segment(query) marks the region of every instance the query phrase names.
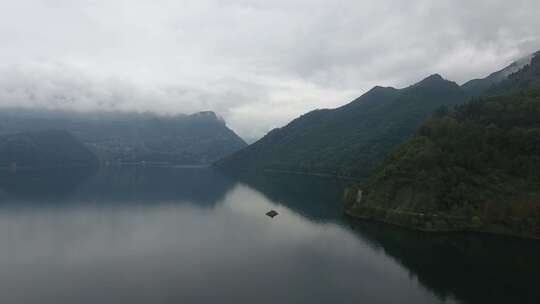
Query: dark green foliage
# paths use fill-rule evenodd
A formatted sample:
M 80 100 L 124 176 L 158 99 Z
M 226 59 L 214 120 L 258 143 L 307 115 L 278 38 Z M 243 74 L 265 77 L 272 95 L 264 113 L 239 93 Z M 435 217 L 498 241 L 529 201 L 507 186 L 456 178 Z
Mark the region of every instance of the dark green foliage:
M 102 161 L 117 162 L 158 162 L 180 164 L 206 164 L 237 151 L 247 144 L 231 130 L 212 112 L 203 112 L 191 115 L 161 116 L 145 113 L 141 114 L 131 113 L 78 113 L 24 110 L 3 110 L 0 114 L 0 134 L 51 129 L 67 130 L 72 133 L 97 154 Z
M 445 113 L 437 113 L 422 124 L 415 136 L 408 140 L 391 153 L 365 186 L 367 196 L 362 205 L 397 210 L 408 210 L 414 212 L 431 212 L 470 216 L 477 215 L 483 218 L 537 217 L 540 206 L 540 87 L 530 82 L 526 90 L 504 96 L 494 96 L 474 99 Z
M 465 104 L 456 106 L 451 109 L 440 108 L 420 126 L 416 134 L 397 147 L 374 172 L 363 186 L 363 200 L 350 202 L 348 212 L 353 215 L 426 231 L 451 231 L 468 230 L 507 234 L 540 239 L 540 57 L 537 53 L 527 66 L 488 89 L 483 97 L 474 98 Z M 354 194 L 358 187 L 352 187 L 347 191 Z
M 34 132 L 20 133 L 0 136 L 0 167 L 10 167 L 14 170 L 14 164 L 19 168 L 45 168 L 62 167 L 85 166 L 93 166 L 97 165 L 98 161 L 95 155 L 86 148 L 82 143 L 69 133 L 64 131 L 44 131 L 40 132 Z
M 217 165 L 224 168 L 240 170 L 279 170 L 361 177 L 366 175 L 374 164 L 383 158 L 385 154 L 406 137 L 412 134 L 420 122 L 428 115 L 442 105 L 450 105 L 462 102 L 465 98 L 465 94 L 455 83 L 444 80 L 440 75 L 433 75 L 417 84 L 401 90 L 390 88 L 376 87 L 352 102 L 340 108 L 329 110 L 317 110 L 299 117 L 283 128 L 273 130 L 261 140 L 221 161 Z

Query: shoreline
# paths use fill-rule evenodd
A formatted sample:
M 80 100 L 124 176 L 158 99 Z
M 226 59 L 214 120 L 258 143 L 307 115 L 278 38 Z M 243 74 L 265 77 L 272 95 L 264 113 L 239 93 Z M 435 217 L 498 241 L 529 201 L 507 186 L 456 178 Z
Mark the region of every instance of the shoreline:
M 360 212 L 349 207 L 344 209 L 344 215 L 350 218 L 361 221 L 377 222 L 392 226 L 433 235 L 453 233 L 476 233 L 532 240 L 540 240 L 540 235 L 528 233 L 519 233 L 511 229 L 504 229 L 509 226 L 503 224 L 512 224 L 519 225 L 523 223 L 524 219 L 509 217 L 505 218 L 506 223 L 497 223 L 489 222 L 483 223 L 481 218 L 477 216 L 468 217 L 464 216 L 456 216 L 440 214 L 428 214 L 402 211 L 388 210 L 381 208 L 364 208 L 365 213 Z
M 322 173 L 314 173 L 298 171 L 288 170 L 267 169 L 263 169 L 262 172 L 265 173 L 276 173 L 293 174 L 298 175 L 313 176 L 327 178 L 332 178 L 358 182 L 363 180 L 358 178 L 353 177 L 337 175 Z

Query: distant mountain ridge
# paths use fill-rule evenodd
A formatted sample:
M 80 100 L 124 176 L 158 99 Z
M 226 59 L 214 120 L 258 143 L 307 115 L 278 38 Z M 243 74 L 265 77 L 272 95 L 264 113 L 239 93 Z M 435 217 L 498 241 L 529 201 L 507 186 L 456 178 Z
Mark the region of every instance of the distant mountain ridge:
M 441 106 L 461 103 L 467 96 L 456 83 L 444 79 L 435 73 L 416 84 L 403 89 L 397 89 L 389 87 L 375 87 L 350 103 L 335 109 L 315 110 L 299 117 L 284 127 L 273 130 L 260 140 L 246 148 L 218 162 L 217 166 L 228 169 L 243 170 L 277 170 L 359 177 L 366 175 L 373 164 L 377 162 L 394 146 L 414 131 L 417 125 L 430 113 Z
M 200 112 L 190 115 L 182 114 L 171 116 L 164 116 L 148 113 L 127 113 L 105 112 L 85 113 L 41 110 L 19 109 L 0 109 L 0 134 L 8 134 L 20 132 L 32 132 L 44 130 L 66 130 L 79 139 L 105 162 L 150 162 L 186 165 L 207 164 L 230 154 L 246 146 L 245 142 L 230 129 L 226 125 L 223 119 L 211 111 Z
M 92 167 L 98 165 L 98 160 L 96 156 L 76 138 L 66 131 L 40 131 L 38 132 L 25 132 L 6 135 L 0 135 L 0 167 L 8 167 L 10 170 L 15 171 L 22 168 L 43 169 L 66 167 Z
M 532 54 L 518 60 L 507 67 L 484 78 L 470 81 L 461 86 L 444 79 L 438 74 L 434 74 L 411 86 L 401 89 L 377 86 L 353 101 L 337 109 L 319 109 L 303 115 L 281 128 L 274 129 L 260 140 L 232 155 L 223 159 L 216 163 L 218 167 L 231 170 L 265 171 L 263 170 L 290 171 L 305 173 L 312 173 L 362 178 L 367 176 L 372 168 L 399 143 L 413 134 L 417 126 L 436 109 L 463 103 L 472 97 L 487 94 L 500 94 L 495 90 L 511 82 L 514 74 L 527 68 L 536 54 Z

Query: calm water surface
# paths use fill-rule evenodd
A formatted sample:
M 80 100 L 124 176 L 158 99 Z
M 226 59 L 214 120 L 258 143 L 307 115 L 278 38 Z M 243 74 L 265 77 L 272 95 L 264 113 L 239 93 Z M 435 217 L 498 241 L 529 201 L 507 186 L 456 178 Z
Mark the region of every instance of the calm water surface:
M 210 169 L 120 167 L 103 169 L 94 173 L 76 172 L 20 173 L 0 177 L 0 303 L 41 303 L 284 303 L 540 303 L 540 290 L 537 279 L 540 273 L 540 249 L 537 242 L 473 235 L 425 235 L 376 224 L 352 221 L 343 217 L 340 199 L 343 184 L 331 180 L 288 175 L 268 175 L 237 179 L 225 176 Z M 272 208 L 280 215 L 271 220 L 264 214 Z

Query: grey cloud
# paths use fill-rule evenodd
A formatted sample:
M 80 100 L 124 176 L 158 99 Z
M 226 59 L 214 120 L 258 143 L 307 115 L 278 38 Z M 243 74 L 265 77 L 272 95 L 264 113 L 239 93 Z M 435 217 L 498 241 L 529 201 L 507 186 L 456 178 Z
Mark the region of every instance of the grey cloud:
M 86 74 L 84 71 L 63 65 L 48 65 L 18 65 L 0 69 L 0 98 L 3 106 L 37 107 L 83 111 L 100 109 L 110 111 L 152 111 L 162 114 L 181 111 L 188 112 L 195 112 L 203 108 L 224 112 L 247 101 L 246 95 L 250 95 L 254 93 L 248 84 L 231 81 L 224 81 L 211 88 L 184 86 L 144 86 L 138 85 L 126 79 L 116 77 L 100 78 L 98 76 Z
M 171 113 L 213 110 L 224 116 L 229 125 L 245 137 L 257 137 L 302 113 L 316 108 L 340 106 L 375 85 L 405 86 L 433 73 L 439 73 L 447 78 L 460 82 L 483 76 L 540 47 L 540 4 L 537 0 L 415 1 L 301 0 L 184 0 L 128 1 L 106 0 L 19 0 L 0 3 L 0 106 L 18 105 L 89 110 L 94 109 L 148 111 Z

